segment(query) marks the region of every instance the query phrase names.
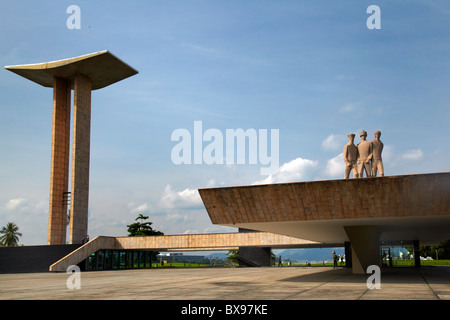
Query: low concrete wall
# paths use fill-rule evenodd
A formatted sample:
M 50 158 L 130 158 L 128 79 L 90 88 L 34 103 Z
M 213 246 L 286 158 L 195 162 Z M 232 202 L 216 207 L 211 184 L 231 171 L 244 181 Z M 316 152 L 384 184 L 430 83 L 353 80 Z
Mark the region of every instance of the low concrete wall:
M 48 272 L 50 265 L 77 249 L 81 245 L 78 244 L 74 245 L 52 245 L 30 246 L 8 247 L 0 247 L 0 273 L 14 273 L 37 272 Z

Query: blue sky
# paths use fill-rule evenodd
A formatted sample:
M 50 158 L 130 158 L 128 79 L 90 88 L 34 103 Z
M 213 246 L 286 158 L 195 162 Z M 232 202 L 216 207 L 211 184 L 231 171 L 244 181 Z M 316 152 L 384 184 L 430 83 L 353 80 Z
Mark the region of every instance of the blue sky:
M 126 235 L 126 228 L 140 212 L 149 216 L 155 228 L 168 234 L 215 232 L 230 232 L 235 230 L 212 225 L 196 190 L 203 187 L 243 185 L 267 182 L 305 181 L 343 178 L 344 166 L 341 154 L 349 133 L 358 135 L 363 130 L 368 131 L 368 140 L 372 140 L 374 131 L 381 130 L 384 146 L 383 157 L 386 175 L 449 171 L 450 150 L 448 146 L 450 93 L 450 5 L 449 1 L 300 1 L 296 0 L 198 1 L 41 1 L 1 0 L 0 5 L 0 62 L 2 66 L 52 61 L 104 50 L 108 50 L 139 71 L 138 75 L 92 93 L 92 110 L 89 235 Z M 38 85 L 3 69 L 0 74 L 0 227 L 15 221 L 23 234 L 20 244 L 46 244 L 47 235 L 52 109 L 52 90 Z M 202 121 L 203 129 L 215 128 L 224 133 L 228 129 L 279 129 L 279 170 L 270 176 L 261 176 L 260 165 L 209 165 L 205 164 L 175 165 L 171 159 L 171 152 L 176 143 L 170 139 L 173 131 L 182 127 L 193 133 L 194 121 Z M 370 30 L 366 27 L 367 7 L 374 4 L 381 8 L 381 30 Z M 68 29 L 66 8 L 73 3 L 81 8 L 81 29 Z

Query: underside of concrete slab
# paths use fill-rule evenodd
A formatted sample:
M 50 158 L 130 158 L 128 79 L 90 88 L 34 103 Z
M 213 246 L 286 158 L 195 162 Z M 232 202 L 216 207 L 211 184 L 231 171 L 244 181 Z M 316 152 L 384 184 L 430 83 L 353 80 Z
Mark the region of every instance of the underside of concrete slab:
M 66 59 L 42 63 L 8 66 L 4 68 L 45 87 L 53 87 L 53 81 L 54 77 L 73 80 L 76 74 L 81 74 L 90 79 L 92 83 L 92 90 L 100 89 L 139 73 L 137 71 L 113 55 L 113 54 L 106 50 L 77 57 Z
M 263 231 L 319 242 L 326 244 L 351 242 L 354 273 L 364 273 L 369 264 L 380 265 L 380 242 L 400 241 L 405 240 L 418 242 L 422 245 L 435 245 L 450 238 L 450 172 L 438 173 L 378 177 L 274 184 L 202 189 L 199 192 L 213 224 Z

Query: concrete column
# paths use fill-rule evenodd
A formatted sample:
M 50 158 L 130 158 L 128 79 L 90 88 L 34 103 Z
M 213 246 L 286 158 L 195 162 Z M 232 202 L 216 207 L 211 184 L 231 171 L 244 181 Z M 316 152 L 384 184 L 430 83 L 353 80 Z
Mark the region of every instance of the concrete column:
M 239 256 L 242 260 L 238 261 L 240 265 L 253 266 L 271 266 L 271 247 L 261 247 L 247 246 L 245 247 L 239 247 Z M 247 233 L 260 232 L 260 231 L 242 228 L 239 228 L 238 231 L 240 233 Z
M 347 241 L 345 243 L 344 241 L 345 256 L 346 260 L 345 265 L 346 268 L 352 268 L 352 254 L 351 243 Z
M 352 250 L 352 273 L 357 274 L 365 274 L 368 266 L 373 265 L 380 266 L 380 234 L 378 226 L 345 226 L 344 228 L 350 241 Z
M 240 265 L 255 266 L 263 267 L 264 266 L 271 266 L 271 247 L 254 247 L 248 246 L 250 247 L 239 247 L 239 258 L 242 258 L 239 263 Z
M 89 181 L 90 151 L 90 135 L 91 113 L 91 83 L 90 79 L 82 75 L 75 75 L 74 80 L 74 108 L 73 131 L 72 162 L 71 205 L 70 240 L 70 244 L 78 244 L 83 242 L 87 236 L 88 224 Z
M 419 240 L 413 240 L 414 256 L 415 263 L 415 267 L 418 268 L 420 267 L 420 251 Z
M 48 232 L 48 239 L 47 243 L 50 245 L 58 245 L 65 244 L 66 240 L 66 226 L 67 204 L 64 200 L 63 194 L 68 191 L 68 185 L 70 142 L 70 124 L 71 102 L 71 84 L 70 80 L 55 77 L 53 89 L 53 114 L 52 137 L 51 160 L 50 186 L 49 207 Z

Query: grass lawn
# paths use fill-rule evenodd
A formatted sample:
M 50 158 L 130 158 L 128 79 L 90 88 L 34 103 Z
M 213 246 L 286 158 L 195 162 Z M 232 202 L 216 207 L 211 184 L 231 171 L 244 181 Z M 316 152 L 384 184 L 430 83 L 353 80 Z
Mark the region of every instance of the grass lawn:
M 198 263 L 192 263 L 174 262 L 167 262 L 169 263 L 164 263 L 164 265 L 161 265 L 161 263 L 152 263 L 152 267 L 193 267 L 210 267 L 213 265 Z
M 441 265 L 450 265 L 450 260 L 421 260 L 420 263 L 422 266 Z M 414 260 L 393 260 L 392 263 L 393 266 L 414 266 Z
M 421 260 L 421 264 L 422 266 L 443 265 L 450 265 L 450 260 Z M 295 267 L 317 266 L 328 266 L 332 267 L 333 266 L 333 262 L 327 262 L 323 263 L 309 263 L 308 265 L 305 263 L 291 263 L 290 266 Z M 414 260 L 393 260 L 392 263 L 393 266 L 414 266 Z M 345 262 L 342 266 L 339 261 L 338 266 L 338 267 L 345 266 Z M 287 263 L 283 263 L 284 268 L 285 267 L 289 266 Z M 276 264 L 272 266 L 276 267 L 278 265 Z
M 198 263 L 169 262 L 171 263 L 165 263 L 162 266 L 161 263 L 152 263 L 152 268 L 179 267 L 213 267 L 213 265 Z M 285 261 L 282 267 L 306 267 L 311 266 L 316 267 L 320 267 L 324 266 L 333 267 L 333 262 L 317 263 L 291 263 L 289 266 Z M 444 265 L 450 265 L 450 260 L 421 260 L 421 266 Z M 414 260 L 393 260 L 393 266 L 414 266 Z M 338 263 L 338 267 L 342 267 L 345 266 L 345 263 L 343 264 Z M 272 265 L 274 267 L 278 266 L 277 262 L 276 264 Z M 224 267 L 224 265 L 220 265 L 220 267 Z
M 421 260 L 421 265 L 425 265 L 423 266 L 430 265 L 450 265 L 450 260 Z

